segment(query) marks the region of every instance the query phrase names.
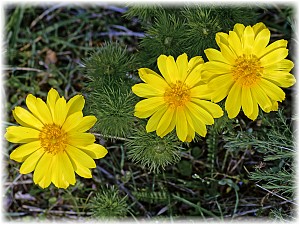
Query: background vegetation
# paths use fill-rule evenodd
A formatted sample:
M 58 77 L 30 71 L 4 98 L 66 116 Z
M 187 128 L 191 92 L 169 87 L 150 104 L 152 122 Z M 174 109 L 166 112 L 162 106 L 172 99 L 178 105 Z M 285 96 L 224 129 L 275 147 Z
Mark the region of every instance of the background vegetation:
M 294 124 L 296 119 L 293 106 L 294 88 L 285 89 L 286 99 L 280 106 L 280 111 L 267 114 L 261 114 L 255 122 L 250 120 L 241 113 L 235 120 L 217 120 L 215 125 L 211 127 L 206 138 L 202 138 L 188 145 L 181 145 L 174 136 L 168 135 L 164 143 L 154 135 L 147 142 L 141 141 L 145 134 L 142 129 L 144 121 L 136 121 L 133 116 L 133 106 L 138 100 L 130 91 L 131 85 L 138 82 L 136 69 L 142 67 L 155 68 L 156 57 L 160 54 L 171 54 L 175 57 L 184 50 L 190 57 L 204 54 L 199 50 L 211 46 L 216 31 L 229 31 L 236 22 L 252 25 L 257 22 L 264 22 L 272 32 L 271 41 L 285 39 L 289 41 L 289 58 L 295 61 L 295 21 L 293 5 L 259 5 L 233 10 L 229 16 L 224 9 L 207 10 L 197 6 L 167 7 L 150 5 L 143 7 L 101 4 L 85 5 L 70 5 L 62 4 L 36 6 L 16 5 L 6 5 L 5 42 L 6 64 L 4 70 L 5 80 L 7 121 L 3 123 L 4 127 L 15 124 L 10 111 L 17 105 L 25 106 L 25 98 L 29 92 L 44 99 L 51 86 L 68 99 L 78 93 L 83 93 L 87 99 L 86 112 L 97 116 L 99 121 L 93 130 L 98 142 L 105 146 L 109 152 L 105 158 L 96 161 L 98 167 L 93 170 L 93 179 L 77 178 L 76 185 L 64 190 L 51 186 L 44 190 L 33 184 L 32 174 L 20 175 L 18 171 L 20 164 L 9 159 L 9 154 L 17 146 L 9 143 L 4 154 L 5 179 L 3 204 L 6 219 L 27 221 L 37 219 L 86 221 L 92 219 L 104 220 L 126 218 L 137 220 L 149 220 L 157 219 L 170 222 L 188 218 L 192 220 L 221 221 L 230 219 L 261 218 L 272 220 L 289 221 L 295 219 L 295 157 Z M 161 157 L 154 159 L 141 150 L 141 145 L 145 150 L 149 146 L 157 146 L 156 152 L 163 150 L 164 161 L 159 161 Z M 199 44 L 194 48 L 190 48 L 191 41 Z M 100 70 L 103 75 L 96 79 Z

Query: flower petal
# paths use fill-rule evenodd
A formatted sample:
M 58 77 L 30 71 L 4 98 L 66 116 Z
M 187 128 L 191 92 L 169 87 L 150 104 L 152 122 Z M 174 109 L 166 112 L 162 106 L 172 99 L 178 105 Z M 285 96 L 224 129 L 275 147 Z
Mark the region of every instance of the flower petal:
M 160 135 L 163 134 L 170 125 L 172 120 L 173 120 L 173 116 L 175 111 L 175 109 L 171 107 L 168 107 L 168 108 L 162 117 L 157 126 L 156 132 L 158 136 L 162 136 Z
M 228 117 L 231 119 L 236 117 L 240 111 L 241 105 L 241 87 L 238 83 L 234 83 L 229 93 L 225 102 L 225 108 L 228 113 Z
M 229 60 L 225 58 L 221 52 L 217 50 L 212 48 L 207 48 L 209 49 L 204 50 L 204 52 L 206 56 L 209 61 L 217 61 L 223 63 L 231 65 L 229 64 L 231 64 Z
M 33 180 L 35 184 L 39 184 L 39 182 L 46 176 L 50 176 L 51 178 L 52 172 L 50 169 L 53 169 L 49 166 L 51 166 L 52 162 L 53 155 L 49 153 L 45 152 L 38 162 L 36 166 L 35 171 L 33 175 Z M 55 166 L 57 166 L 56 164 Z M 45 188 L 44 186 L 43 188 Z
M 261 79 L 261 82 L 259 82 L 260 87 L 262 88 L 265 93 L 269 96 L 271 100 L 276 101 L 280 101 L 280 102 L 285 99 L 285 92 L 284 94 L 283 90 L 273 83 L 265 79 Z
M 194 131 L 200 135 L 200 136 L 205 137 L 207 132 L 206 126 L 205 126 L 204 122 L 200 119 L 198 115 L 192 113 L 189 108 L 187 108 L 186 112 L 187 120 L 188 118 L 189 117 L 190 117 L 192 121 L 194 129 L 196 130 Z M 187 116 L 188 114 L 189 116 Z
M 77 126 L 78 126 L 81 121 L 81 120 L 83 117 L 82 111 L 77 111 L 79 112 L 76 112 L 67 117 L 62 127 L 62 129 L 66 132 L 68 132 L 72 130 Z
M 139 102 L 135 105 L 135 111 L 141 111 L 145 112 L 153 109 L 164 104 L 165 104 L 165 102 L 164 97 L 153 97 L 151 98 L 145 99 Z
M 179 139 L 183 142 L 187 139 L 188 132 L 187 121 L 183 107 L 177 107 L 176 116 L 176 132 Z
M 272 102 L 271 101 L 267 95 L 262 88 L 258 85 L 251 87 L 252 91 L 251 90 L 254 101 L 256 101 L 265 112 L 270 112 L 272 106 Z
M 53 88 L 51 88 L 48 93 L 47 98 L 47 105 L 50 110 L 50 111 L 52 115 L 53 118 L 54 113 L 54 109 L 56 102 L 59 98 L 59 95 L 57 91 Z
M 85 132 L 91 128 L 92 127 L 93 127 L 97 120 L 98 119 L 94 116 L 86 116 L 81 119 L 79 124 L 75 127 L 75 130 L 78 132 Z
M 26 124 L 27 126 L 35 129 L 42 130 L 42 129 L 44 126 L 39 120 L 28 111 L 27 110 L 17 106 L 13 111 L 13 115 L 14 115 L 16 119 L 17 117 L 19 121 L 22 121 L 22 125 Z
M 69 145 L 67 145 L 65 151 L 66 149 L 67 155 L 68 153 L 69 158 L 78 163 L 75 164 L 80 164 L 85 167 L 90 168 L 95 168 L 96 166 L 95 162 L 89 155 L 77 148 L 73 146 Z
M 84 146 L 85 147 L 78 146 L 78 148 L 84 152 L 92 158 L 95 159 L 103 158 L 108 152 L 106 148 L 101 145 L 97 144 L 90 144 L 92 145 Z
M 170 75 L 168 71 L 167 58 L 169 58 L 165 55 L 160 55 L 157 60 L 157 64 L 160 71 L 163 77 L 164 77 L 168 84 L 172 83 L 171 75 Z
M 265 29 L 258 33 L 258 34 L 255 39 L 253 46 L 253 54 L 256 55 L 260 55 L 261 52 L 265 49 L 268 44 L 270 40 L 270 35 L 271 35 L 269 30 L 267 29 Z
M 66 119 L 68 111 L 67 108 L 66 100 L 62 97 L 57 100 L 57 101 L 54 108 L 54 113 L 53 122 L 58 125 L 61 126 L 63 125 Z
M 163 96 L 164 92 L 165 92 L 163 88 L 162 87 L 159 91 L 157 88 L 152 88 L 154 87 L 148 84 L 142 83 L 138 83 L 140 84 L 135 84 L 132 88 L 133 93 L 140 97 L 147 98 L 158 96 Z M 159 85 L 158 87 L 160 87 Z
M 214 103 L 208 101 L 196 99 L 192 98 L 192 102 L 196 103 L 198 105 L 204 109 L 206 111 L 210 113 L 213 118 L 218 118 L 224 115 L 222 108 L 218 105 Z
M 68 142 L 70 145 L 77 146 L 86 146 L 94 143 L 95 142 L 95 138 L 93 134 L 88 133 L 76 132 L 70 132 L 68 135 Z
M 21 145 L 14 150 L 10 155 L 10 159 L 14 160 L 18 162 L 23 162 L 25 160 L 27 156 L 31 154 L 37 150 L 41 148 L 41 142 L 39 141 L 35 141 L 31 142 Z
M 20 168 L 20 173 L 22 174 L 26 174 L 32 172 L 35 168 L 40 159 L 43 155 L 46 152 L 41 148 L 39 149 L 26 158 L 24 162 Z
M 282 49 L 286 49 L 287 45 L 288 42 L 285 40 L 280 40 L 276 41 L 269 45 L 264 49 L 259 53 L 261 54 L 255 55 L 259 58 L 261 58 L 275 51 L 275 50 Z M 263 65 L 265 67 L 269 65 Z M 283 58 L 285 58 L 284 56 Z
M 15 143 L 26 143 L 34 141 L 36 141 L 39 139 L 39 135 L 40 133 L 38 130 L 26 127 L 18 126 L 11 126 L 6 128 L 5 138 L 10 142 Z
M 146 126 L 146 130 L 147 132 L 151 132 L 157 129 L 157 127 L 163 115 L 166 111 L 168 107 L 166 104 L 164 105 L 163 105 L 152 115 L 148 121 Z
M 158 77 L 162 78 L 161 76 L 154 71 L 150 69 L 146 68 L 140 68 L 139 70 L 138 68 L 138 73 L 140 78 L 141 78 L 142 81 L 146 82 L 144 79 L 145 75 L 150 74 L 154 75 Z
M 184 81 L 186 79 L 188 68 L 188 57 L 186 53 L 183 54 L 177 57 L 176 62 L 178 70 L 178 74 L 180 79 L 178 80 Z
M 67 103 L 66 105 L 67 109 L 67 116 L 69 116 L 74 113 L 80 111 L 82 111 L 84 107 L 85 101 L 84 97 L 81 95 L 76 95 L 70 99 Z
M 168 56 L 167 59 L 166 64 L 167 62 L 167 67 L 168 73 L 172 83 L 174 83 L 178 80 L 180 80 L 179 74 L 178 71 L 177 64 L 176 64 L 173 56 Z
M 242 108 L 246 116 L 248 117 L 252 114 L 253 110 L 253 102 L 251 93 L 251 89 L 247 87 L 243 87 L 242 90 L 241 96 L 241 100 Z
M 264 78 L 278 86 L 281 87 L 287 88 L 290 87 L 296 83 L 296 81 L 295 77 L 291 74 L 287 72 L 279 71 L 273 71 L 273 72 L 268 74 L 264 74 L 263 77 Z
M 267 54 L 260 59 L 261 64 L 265 67 L 269 65 L 271 65 L 277 63 L 281 61 L 285 58 L 286 58 L 288 54 L 288 50 L 283 48 L 279 48 Z

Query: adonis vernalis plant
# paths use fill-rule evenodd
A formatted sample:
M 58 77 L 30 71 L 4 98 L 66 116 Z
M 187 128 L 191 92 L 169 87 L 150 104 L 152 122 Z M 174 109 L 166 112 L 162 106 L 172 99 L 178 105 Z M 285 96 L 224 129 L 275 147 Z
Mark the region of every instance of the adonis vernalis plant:
M 223 115 L 223 111 L 217 104 L 204 100 L 210 98 L 210 92 L 205 84 L 201 84 L 201 71 L 203 64 L 203 59 L 199 56 L 194 57 L 188 61 L 188 56 L 184 53 L 177 58 L 175 63 L 173 56 L 162 55 L 158 57 L 157 64 L 162 76 L 147 68 L 143 68 L 139 69 L 139 76 L 145 83 L 136 84 L 132 88 L 133 92 L 140 97 L 147 98 L 137 103 L 135 107 L 135 116 L 142 118 L 150 117 L 146 127 L 147 132 L 151 132 L 156 130 L 158 136 L 162 137 L 171 132 L 176 126 L 176 132 L 179 139 L 184 142 L 189 142 L 193 140 L 195 136 L 195 132 L 204 137 L 207 133 L 206 126 L 214 123 L 214 118 L 218 118 Z
M 45 188 L 49 186 L 51 182 L 58 188 L 67 188 L 70 184 L 74 185 L 76 181 L 74 171 L 80 176 L 87 178 L 92 178 L 90 167 L 95 169 L 96 165 L 93 159 L 103 158 L 108 152 L 103 146 L 94 143 L 95 139 L 94 135 L 89 133 L 84 133 L 94 125 L 97 119 L 93 116 L 83 116 L 82 111 L 85 101 L 82 95 L 76 95 L 67 102 L 63 97 L 59 97 L 58 93 L 55 89 L 51 89 L 48 94 L 46 103 L 41 99 L 29 94 L 26 99 L 26 104 L 30 112 L 23 108 L 17 106 L 13 111 L 13 115 L 15 119 L 21 126 L 12 126 L 8 127 L 4 137 L 10 142 L 21 144 L 10 154 L 10 158 L 18 162 L 23 162 L 19 173 L 26 174 L 34 171 L 33 179 L 34 183 L 39 185 L 40 187 Z
M 216 41 L 220 49 L 220 51 L 211 48 L 204 50 L 209 62 L 205 62 L 203 76 L 208 82 L 208 88 L 212 91 L 211 98 L 213 102 L 219 102 L 227 96 L 225 104 L 225 108 L 228 113 L 229 118 L 233 118 L 237 116 L 241 108 L 247 117 L 254 120 L 258 117 L 258 104 L 264 112 L 278 111 L 278 102 L 285 100 L 285 94 L 280 87 L 287 88 L 293 85 L 296 81 L 294 76 L 290 72 L 294 65 L 292 61 L 285 59 L 288 55 L 287 40 L 278 40 L 269 45 L 270 37 L 270 30 L 261 22 L 251 26 L 246 27 L 242 24 L 235 24 L 233 31 L 229 31 L 229 34 L 221 33 L 216 33 Z

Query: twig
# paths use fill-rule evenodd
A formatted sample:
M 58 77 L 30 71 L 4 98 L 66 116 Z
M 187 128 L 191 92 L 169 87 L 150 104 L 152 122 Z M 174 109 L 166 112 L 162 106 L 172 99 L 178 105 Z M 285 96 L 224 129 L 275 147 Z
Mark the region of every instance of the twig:
M 126 187 L 123 186 L 125 185 L 118 180 L 111 174 L 106 170 L 103 168 L 99 166 L 95 167 L 101 172 L 105 174 L 108 178 L 114 180 L 114 182 L 118 185 L 120 189 L 124 191 L 140 208 L 141 209 L 142 209 L 147 217 L 150 218 L 150 214 L 145 208 L 131 193 Z
M 4 67 L 4 70 L 17 71 L 15 70 L 26 71 L 41 72 L 47 73 L 45 71 L 34 68 L 22 67 Z
M 91 133 L 94 135 L 98 137 L 107 138 L 109 138 L 118 140 L 127 141 L 131 141 L 129 139 L 115 136 L 107 135 L 105 135 L 97 133 Z
M 271 191 L 270 191 L 267 189 L 257 184 L 255 184 L 256 186 L 266 191 L 271 194 L 276 196 L 277 197 L 282 199 L 285 200 L 285 201 L 295 205 L 298 206 L 298 204 L 293 202 L 293 201 L 287 199 Z

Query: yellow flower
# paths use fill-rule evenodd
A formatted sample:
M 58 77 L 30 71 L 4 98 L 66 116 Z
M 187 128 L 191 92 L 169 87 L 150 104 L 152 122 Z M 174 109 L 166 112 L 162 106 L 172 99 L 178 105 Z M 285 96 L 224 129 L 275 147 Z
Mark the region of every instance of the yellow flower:
M 135 107 L 135 117 L 144 118 L 150 117 L 146 127 L 147 132 L 151 132 L 156 130 L 158 136 L 162 137 L 171 132 L 176 127 L 177 136 L 180 140 L 190 142 L 195 136 L 195 132 L 204 137 L 207 131 L 206 126 L 214 123 L 214 118 L 222 117 L 223 111 L 219 106 L 211 102 L 202 99 L 210 99 L 209 91 L 206 85 L 201 83 L 201 69 L 203 65 L 203 57 L 197 56 L 188 61 L 187 54 L 184 53 L 177 58 L 176 63 L 172 56 L 160 55 L 157 60 L 158 67 L 162 76 L 147 68 L 143 68 L 139 69 L 139 76 L 145 83 L 136 84 L 132 88 L 133 92 L 140 97 L 147 98 L 137 103 Z
M 29 94 L 26 99 L 26 104 L 30 112 L 20 107 L 16 107 L 13 111 L 13 115 L 15 119 L 21 126 L 12 126 L 8 127 L 4 136 L 9 142 L 21 144 L 10 154 L 10 158 L 18 162 L 23 162 L 19 173 L 26 174 L 34 171 L 33 179 L 34 183 L 39 185 L 40 187 L 45 188 L 49 186 L 51 182 L 58 188 L 67 188 L 70 184 L 74 185 L 76 181 L 74 171 L 80 176 L 91 179 L 92 175 L 90 169 L 97 167 L 93 159 L 103 158 L 107 153 L 107 150 L 102 146 L 94 143 L 95 139 L 94 135 L 89 133 L 84 133 L 92 127 L 96 121 L 96 117 L 92 116 L 87 116 L 83 117 L 82 110 L 84 106 L 84 99 L 82 95 L 76 95 L 67 102 L 64 97 L 60 97 L 58 93 L 55 89 L 51 89 L 48 94 L 46 103 L 41 99 Z
M 293 75 L 289 73 L 294 66 L 292 61 L 285 59 L 288 55 L 287 44 L 287 40 L 279 40 L 269 45 L 270 37 L 270 30 L 262 23 L 258 23 L 252 27 L 239 24 L 235 25 L 233 31 L 229 31 L 229 34 L 221 33 L 216 33 L 216 41 L 221 51 L 213 49 L 206 49 L 205 53 L 209 61 L 204 65 L 203 78 L 208 81 L 208 86 L 212 91 L 211 98 L 213 102 L 219 102 L 227 96 L 225 104 L 225 108 L 228 113 L 229 118 L 233 118 L 237 116 L 241 108 L 241 106 L 246 116 L 253 120 L 257 119 L 258 113 L 258 105 L 266 112 L 274 111 L 278 110 L 278 103 L 285 99 L 285 94 L 280 87 L 286 88 L 292 86 L 296 81 Z

